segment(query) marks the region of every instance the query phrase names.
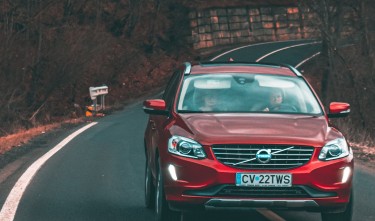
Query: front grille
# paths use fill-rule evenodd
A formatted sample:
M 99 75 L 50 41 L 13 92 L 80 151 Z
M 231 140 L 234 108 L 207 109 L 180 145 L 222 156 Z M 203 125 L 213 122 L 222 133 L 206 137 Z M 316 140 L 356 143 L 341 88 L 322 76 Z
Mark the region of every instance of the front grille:
M 227 186 L 223 188 L 215 195 L 218 196 L 237 196 L 255 198 L 302 198 L 311 197 L 305 190 L 299 187 L 287 187 L 289 188 L 281 187 L 247 187 L 231 186 Z
M 243 144 L 239 145 L 229 144 L 224 145 L 213 145 L 212 148 L 214 154 L 218 161 L 228 166 L 241 169 L 290 169 L 299 167 L 305 164 L 310 160 L 313 153 L 314 149 L 313 147 L 300 146 L 286 145 L 245 145 Z M 256 160 L 256 155 L 259 150 L 271 150 L 271 159 L 267 162 L 263 162 Z

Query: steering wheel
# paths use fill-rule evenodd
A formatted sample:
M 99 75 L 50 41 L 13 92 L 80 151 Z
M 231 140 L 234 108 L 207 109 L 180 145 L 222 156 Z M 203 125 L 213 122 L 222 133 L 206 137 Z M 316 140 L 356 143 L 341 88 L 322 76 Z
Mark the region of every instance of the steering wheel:
M 280 104 L 279 109 L 279 111 L 292 112 L 296 112 L 298 111 L 296 107 L 294 105 L 288 104 L 282 103 L 284 104 Z

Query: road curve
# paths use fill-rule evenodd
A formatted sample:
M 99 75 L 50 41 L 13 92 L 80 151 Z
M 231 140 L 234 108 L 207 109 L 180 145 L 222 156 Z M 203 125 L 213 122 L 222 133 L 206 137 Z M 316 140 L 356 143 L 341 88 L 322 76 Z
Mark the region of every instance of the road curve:
M 128 106 L 123 110 L 97 120 L 97 124 L 83 132 L 67 144 L 43 165 L 31 181 L 22 197 L 15 215 L 14 220 L 20 221 L 39 220 L 120 220 L 139 221 L 154 220 L 154 212 L 145 208 L 143 199 L 144 163 L 143 135 L 147 120 L 147 116 L 143 113 L 140 100 Z M 310 40 L 263 44 L 245 47 L 217 56 L 215 60 L 226 60 L 230 57 L 243 61 L 254 61 L 267 54 L 262 61 L 267 62 L 278 62 L 296 64 L 318 52 L 321 44 L 308 44 L 289 48 L 273 53 L 271 52 L 294 45 L 314 42 Z M 237 211 L 233 213 L 212 211 L 200 214 L 185 214 L 181 220 L 211 220 L 220 221 L 236 219 L 258 221 L 298 221 L 302 220 L 307 221 L 320 220 L 320 215 L 316 213 L 296 212 L 286 212 L 263 210 L 251 210 L 247 211 Z M 357 166 L 355 173 L 355 199 L 354 220 L 366 221 L 375 219 L 375 205 L 371 202 L 375 197 L 374 185 L 375 179 L 373 171 L 363 166 Z M 3 205 L 14 184 L 28 166 L 21 166 L 16 174 L 0 183 L 0 205 Z M 29 162 L 38 157 L 33 155 L 43 155 L 43 150 L 37 153 L 31 152 Z M 65 137 L 57 137 L 48 145 L 52 147 Z

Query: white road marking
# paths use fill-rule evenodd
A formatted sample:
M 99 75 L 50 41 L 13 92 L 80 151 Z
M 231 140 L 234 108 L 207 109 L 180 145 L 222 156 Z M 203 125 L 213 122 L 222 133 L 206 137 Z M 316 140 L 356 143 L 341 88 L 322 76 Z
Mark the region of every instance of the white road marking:
M 296 47 L 315 44 L 319 44 L 322 42 L 318 41 L 314 41 L 314 42 L 305 43 L 289 46 L 282 48 L 278 49 L 267 54 L 263 56 L 256 60 L 256 62 L 258 62 L 271 55 L 281 51 L 284 50 L 285 50 Z
M 266 218 L 271 221 L 285 221 L 285 219 L 284 219 L 272 211 L 264 208 L 259 208 L 255 210 Z
M 232 52 L 238 50 L 248 47 L 257 46 L 261 45 L 277 43 L 286 42 L 293 42 L 300 41 L 303 39 L 299 39 L 299 40 L 280 41 L 266 42 L 259 43 L 247 45 L 236 48 L 233 49 L 225 52 L 211 59 L 210 61 L 213 61 L 221 57 L 222 56 Z
M 70 135 L 41 157 L 30 166 L 23 174 L 18 180 L 12 189 L 7 198 L 0 212 L 0 221 L 13 221 L 20 201 L 28 185 L 32 179 L 39 170 L 44 163 L 56 153 L 60 150 L 68 143 L 77 136 L 89 128 L 97 124 L 97 122 L 93 122 L 76 131 Z
M 305 63 L 315 57 L 319 55 L 320 54 L 322 53 L 320 52 L 317 53 L 306 59 L 302 61 L 298 64 L 294 67 L 297 68 L 298 68 Z

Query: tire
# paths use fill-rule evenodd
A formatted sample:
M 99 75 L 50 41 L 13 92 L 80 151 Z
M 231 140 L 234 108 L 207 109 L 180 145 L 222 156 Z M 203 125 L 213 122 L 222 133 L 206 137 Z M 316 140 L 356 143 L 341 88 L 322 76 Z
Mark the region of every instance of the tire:
M 168 203 L 166 200 L 164 190 L 164 185 L 163 180 L 162 171 L 159 159 L 158 158 L 157 165 L 158 169 L 156 185 L 155 198 L 155 208 L 157 219 L 155 220 L 160 221 L 179 221 L 180 219 L 181 213 L 170 210 Z
M 338 213 L 321 213 L 321 217 L 322 221 L 350 221 L 352 220 L 353 208 L 353 193 L 352 193 L 348 204 L 345 210 L 345 211 Z
M 153 179 L 151 170 L 148 163 L 148 160 L 146 160 L 145 177 L 145 204 L 146 208 L 153 209 L 155 206 L 155 187 L 153 183 Z

